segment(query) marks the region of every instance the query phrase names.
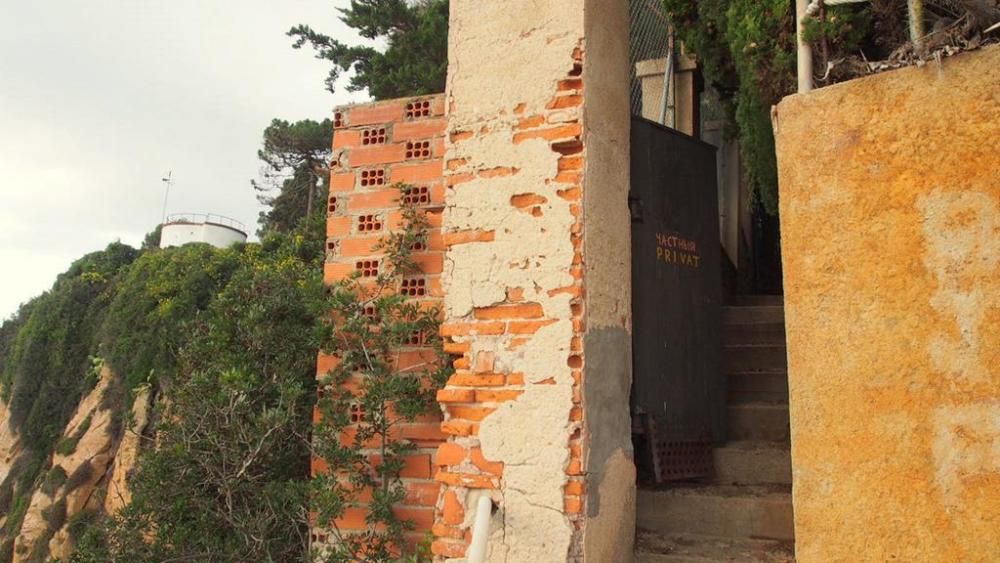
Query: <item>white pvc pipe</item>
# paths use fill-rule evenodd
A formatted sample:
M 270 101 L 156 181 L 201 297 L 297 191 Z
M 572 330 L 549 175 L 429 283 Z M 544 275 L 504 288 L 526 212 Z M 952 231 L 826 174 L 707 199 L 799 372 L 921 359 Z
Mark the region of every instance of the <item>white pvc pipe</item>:
M 908 0 L 908 10 L 910 38 L 915 50 L 919 53 L 922 51 L 922 46 L 924 34 L 923 9 L 923 0 Z
M 492 500 L 487 494 L 483 494 L 478 500 L 473 527 L 471 544 L 468 550 L 466 559 L 468 563 L 485 563 L 488 540 L 490 533 L 490 520 L 492 513 Z
M 798 93 L 806 93 L 812 90 L 812 78 L 813 74 L 812 53 L 811 47 L 804 37 L 804 27 L 803 22 L 806 16 L 809 0 L 796 0 L 796 18 L 797 40 L 798 47 L 797 52 L 797 66 L 798 88 Z

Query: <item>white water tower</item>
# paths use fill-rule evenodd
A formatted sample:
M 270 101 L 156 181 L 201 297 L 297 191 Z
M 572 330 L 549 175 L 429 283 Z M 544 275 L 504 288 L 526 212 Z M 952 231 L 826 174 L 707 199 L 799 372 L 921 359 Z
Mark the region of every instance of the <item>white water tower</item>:
M 225 248 L 238 243 L 244 243 L 247 239 L 246 227 L 240 222 L 225 216 L 214 214 L 190 213 L 178 213 L 167 216 L 162 226 L 160 238 L 160 248 L 176 247 L 195 242 L 207 243 L 218 248 Z

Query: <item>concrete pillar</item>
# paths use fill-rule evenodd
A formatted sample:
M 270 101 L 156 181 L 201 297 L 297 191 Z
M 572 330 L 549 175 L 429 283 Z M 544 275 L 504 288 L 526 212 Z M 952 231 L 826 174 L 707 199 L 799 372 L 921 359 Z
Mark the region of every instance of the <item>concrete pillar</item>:
M 443 558 L 464 556 L 476 499 L 488 494 L 497 505 L 489 550 L 490 561 L 628 561 L 631 557 L 634 528 L 634 480 L 628 408 L 631 375 L 629 217 L 627 206 L 629 179 L 629 82 L 627 2 L 599 0 L 500 1 L 452 0 L 451 12 L 444 240 L 447 250 L 444 275 L 445 321 L 442 329 L 459 370 L 439 396 L 446 417 L 441 429 L 451 438 L 439 451 L 437 479 L 445 485 L 439 506 L 434 553 Z

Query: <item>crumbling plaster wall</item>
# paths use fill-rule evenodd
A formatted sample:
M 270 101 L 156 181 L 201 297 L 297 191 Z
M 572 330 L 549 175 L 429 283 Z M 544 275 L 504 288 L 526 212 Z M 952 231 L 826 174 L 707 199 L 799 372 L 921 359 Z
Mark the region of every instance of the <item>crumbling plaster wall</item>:
M 797 560 L 804 562 L 869 561 L 995 561 L 1000 538 L 1000 156 L 1000 46 L 926 65 L 887 73 L 788 98 L 778 106 L 775 120 L 779 166 L 789 372 Z
M 445 503 L 460 506 L 436 528 L 435 554 L 445 557 L 463 557 L 476 497 L 488 493 L 498 505 L 489 560 L 527 562 L 583 559 L 585 550 L 631 549 L 634 478 L 628 430 L 629 343 L 628 214 L 628 101 L 627 32 L 625 4 L 578 0 L 487 2 L 455 0 L 451 5 L 448 93 L 447 193 L 443 227 L 447 252 L 443 279 L 446 321 L 441 332 L 450 339 L 448 350 L 459 355 L 456 376 L 438 396 L 445 408 L 444 431 L 453 437 L 438 456 L 438 479 L 446 485 Z M 590 396 L 588 379 L 594 373 L 603 392 Z M 596 458 L 590 458 L 592 434 L 601 437 Z M 585 530 L 588 517 L 606 528 L 602 531 Z M 601 502 L 601 491 L 614 496 Z

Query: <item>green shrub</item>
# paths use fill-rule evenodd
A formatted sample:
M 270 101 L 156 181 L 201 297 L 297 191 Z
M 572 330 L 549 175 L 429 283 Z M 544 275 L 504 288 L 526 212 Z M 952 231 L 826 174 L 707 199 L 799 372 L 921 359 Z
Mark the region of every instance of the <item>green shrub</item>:
M 59 465 L 55 465 L 50 470 L 47 475 L 45 480 L 42 485 L 41 490 L 44 493 L 49 496 L 53 496 L 56 492 L 67 480 L 67 475 L 64 468 Z
M 15 537 L 20 530 L 23 519 L 29 506 L 31 497 L 30 491 L 15 496 L 13 503 L 4 525 L 4 535 L 8 538 Z
M 90 510 L 84 509 L 69 518 L 67 529 L 72 542 L 77 544 L 87 531 L 96 524 L 99 518 L 99 513 L 94 510 Z
M 315 394 L 315 358 L 323 337 L 323 321 L 328 310 L 322 278 L 323 214 L 316 215 L 291 234 L 268 233 L 260 243 L 219 250 L 197 245 L 148 253 L 137 261 L 109 313 L 105 352 L 112 367 L 130 376 L 126 389 L 133 389 L 150 372 L 155 390 L 162 388 L 169 401 L 158 415 L 159 447 L 144 453 L 131 479 L 132 503 L 116 516 L 103 518 L 82 535 L 75 561 L 153 561 L 169 559 L 203 559 L 207 552 L 217 561 L 301 561 L 308 529 L 306 514 L 310 452 L 308 440 Z M 147 542 L 151 522 L 156 522 L 156 537 Z M 113 342 L 129 330 L 141 336 L 124 335 L 114 351 Z M 166 346 L 158 335 L 171 333 Z M 117 411 L 127 412 L 127 399 Z
M 5 396 L 9 396 L 10 424 L 18 430 L 25 448 L 39 455 L 47 455 L 58 440 L 86 388 L 90 358 L 97 345 L 97 336 L 120 275 L 125 271 L 135 258 L 137 250 L 115 242 L 102 251 L 89 254 L 73 263 L 67 271 L 59 276 L 51 289 L 22 307 L 14 318 L 5 322 L 0 335 L 0 378 Z
M 72 454 L 76 451 L 76 447 L 79 441 L 77 437 L 70 436 L 61 438 L 54 448 L 55 453 L 64 456 L 68 456 Z
M 112 369 L 126 380 L 130 389 L 148 381 L 155 381 L 161 375 L 174 375 L 178 368 L 178 353 L 187 342 L 189 326 L 197 323 L 217 292 L 223 287 L 238 264 L 239 253 L 234 249 L 220 250 L 205 244 L 190 244 L 185 246 L 144 253 L 130 268 L 110 306 L 102 337 L 102 348 Z

